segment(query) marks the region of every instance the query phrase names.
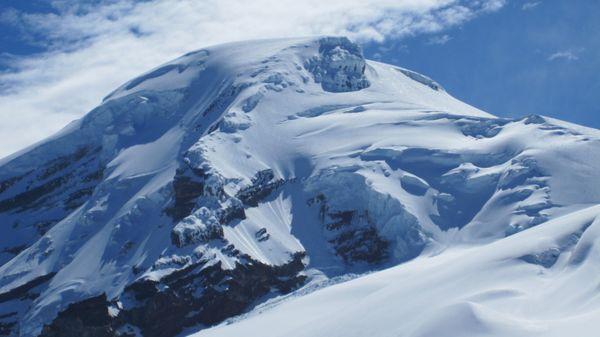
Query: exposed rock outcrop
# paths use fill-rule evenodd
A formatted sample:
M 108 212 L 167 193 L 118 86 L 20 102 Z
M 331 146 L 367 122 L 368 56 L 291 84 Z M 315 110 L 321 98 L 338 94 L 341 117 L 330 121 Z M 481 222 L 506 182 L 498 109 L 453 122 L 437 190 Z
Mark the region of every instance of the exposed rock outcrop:
M 319 56 L 309 60 L 305 66 L 313 75 L 316 83 L 321 83 L 324 90 L 334 92 L 344 92 L 361 90 L 369 86 L 369 82 L 365 75 L 366 62 L 359 47 L 346 38 L 328 37 L 320 40 Z

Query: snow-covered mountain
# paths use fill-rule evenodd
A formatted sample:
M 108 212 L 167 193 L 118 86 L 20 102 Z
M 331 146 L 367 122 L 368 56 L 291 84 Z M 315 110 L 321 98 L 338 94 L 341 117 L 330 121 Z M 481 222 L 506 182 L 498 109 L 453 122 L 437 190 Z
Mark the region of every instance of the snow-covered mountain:
M 564 336 L 567 332 L 593 337 L 600 313 L 600 242 L 600 131 L 540 116 L 503 120 L 454 99 L 435 81 L 412 71 L 364 59 L 358 46 L 343 37 L 251 41 L 217 46 L 189 53 L 130 81 L 106 97 L 100 106 L 52 137 L 0 162 L 0 336 L 172 336 L 196 333 L 200 336 L 442 336 Z

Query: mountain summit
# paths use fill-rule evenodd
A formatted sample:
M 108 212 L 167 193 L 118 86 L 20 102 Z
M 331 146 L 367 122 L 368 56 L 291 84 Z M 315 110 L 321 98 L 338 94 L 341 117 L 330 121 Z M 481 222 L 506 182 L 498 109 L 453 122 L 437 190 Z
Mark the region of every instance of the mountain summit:
M 127 82 L 104 99 L 101 105 L 51 138 L 0 161 L 0 336 L 173 336 L 202 330 L 199 335 L 346 336 L 389 336 L 434 336 L 453 329 L 458 337 L 476 329 L 480 335 L 536 336 L 548 331 L 566 331 L 600 309 L 595 285 L 585 283 L 598 272 L 600 217 L 600 131 L 540 116 L 511 119 L 498 118 L 454 99 L 435 81 L 409 70 L 364 59 L 359 47 L 344 37 L 326 37 L 230 43 L 192 52 Z M 573 309 L 557 309 L 557 298 L 564 298 Z M 237 323 L 204 330 L 225 321 Z M 333 285 L 368 272 L 367 276 Z

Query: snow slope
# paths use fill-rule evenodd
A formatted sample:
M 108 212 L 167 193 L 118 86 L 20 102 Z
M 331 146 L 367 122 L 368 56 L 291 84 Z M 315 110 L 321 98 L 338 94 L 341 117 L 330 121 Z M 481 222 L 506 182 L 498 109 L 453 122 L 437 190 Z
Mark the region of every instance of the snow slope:
M 460 328 L 479 327 L 483 334 L 506 333 L 504 320 L 521 333 L 533 335 L 541 331 L 515 321 L 520 293 L 526 300 L 570 289 L 530 289 L 552 280 L 571 288 L 594 271 L 595 255 L 581 253 L 577 267 L 561 262 L 584 241 L 582 250 L 593 252 L 594 224 L 578 232 L 596 216 L 600 199 L 600 132 L 541 116 L 502 120 L 456 100 L 431 79 L 408 70 L 363 59 L 359 47 L 345 38 L 328 37 L 240 42 L 194 51 L 131 80 L 107 96 L 101 105 L 48 140 L 1 161 L 0 170 L 0 332 L 13 336 L 58 336 L 93 328 L 109 336 L 136 332 L 148 336 L 173 336 L 185 329 L 208 327 L 245 312 L 268 298 L 286 294 L 318 280 L 372 272 L 367 276 L 295 299 L 283 300 L 280 306 L 248 321 L 205 333 L 235 333 L 236 329 L 259 329 L 271 320 L 292 319 L 304 327 L 331 329 L 347 320 L 354 333 L 381 326 L 380 336 L 407 331 L 416 336 L 430 335 L 456 320 L 467 322 Z M 422 289 L 444 298 L 436 312 L 416 313 L 400 325 L 384 325 L 392 312 L 406 312 L 438 303 Z M 574 298 L 565 312 L 576 318 L 596 308 L 588 297 Z M 471 294 L 499 291 L 499 307 L 469 300 Z M 505 296 L 501 283 L 521 280 L 514 295 Z M 313 312 L 339 311 L 334 321 L 317 319 Z M 577 243 L 561 243 L 567 233 L 575 236 Z M 355 310 L 338 310 L 356 300 Z M 551 307 L 539 320 L 551 321 Z M 317 310 L 323 299 L 331 299 L 331 304 Z M 456 279 L 470 281 L 464 287 L 456 285 Z M 539 319 L 523 312 L 523 321 Z M 300 335 L 313 331 L 308 328 L 293 332 Z
M 243 319 L 228 325 L 224 324 L 192 335 L 196 337 L 213 336 L 288 336 L 292 337 L 345 336 L 408 336 L 412 337 L 439 336 L 597 336 L 600 301 L 598 293 L 600 246 L 600 206 L 593 206 L 547 222 L 537 227 L 486 245 L 452 247 L 435 256 L 420 257 L 401 265 L 316 291 L 304 296 L 290 296 L 276 305 L 258 308 Z M 560 245 L 561 240 L 583 232 L 572 246 L 562 251 L 555 265 L 549 268 L 527 262 L 522 259 L 532 252 L 540 252 Z

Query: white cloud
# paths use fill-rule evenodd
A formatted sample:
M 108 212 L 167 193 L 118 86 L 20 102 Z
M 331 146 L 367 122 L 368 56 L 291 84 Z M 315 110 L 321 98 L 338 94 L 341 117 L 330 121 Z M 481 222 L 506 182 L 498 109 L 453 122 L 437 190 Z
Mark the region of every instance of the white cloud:
M 483 13 L 496 10 L 504 5 L 504 0 L 295 0 L 154 0 L 141 2 L 121 0 L 105 0 L 92 4 L 69 0 L 52 2 L 58 13 L 42 14 L 28 14 L 8 9 L 0 14 L 0 20 L 18 27 L 23 39 L 47 48 L 47 52 L 24 58 L 16 58 L 6 55 L 2 59 L 13 71 L 0 73 L 0 158 L 56 131 L 68 121 L 79 117 L 99 103 L 102 97 L 122 83 L 138 74 L 189 51 L 210 45 L 237 40 L 290 36 L 325 35 L 346 35 L 358 41 L 378 41 L 425 33 L 438 33 L 450 27 L 459 25 Z
M 552 54 L 548 57 L 548 60 L 551 61 L 558 60 L 575 61 L 579 59 L 578 55 L 580 51 L 570 50 L 566 50 L 562 51 L 559 51 Z
M 434 36 L 432 37 L 427 40 L 427 44 L 434 45 L 444 45 L 452 39 L 452 37 L 446 34 L 442 34 L 444 35 L 440 35 Z
M 507 0 L 491 0 L 489 1 L 483 1 L 482 3 L 482 7 L 484 11 L 492 12 L 500 9 L 507 4 Z
M 522 10 L 531 10 L 535 8 L 536 7 L 541 4 L 541 1 L 529 1 L 531 2 L 527 2 L 522 5 Z

